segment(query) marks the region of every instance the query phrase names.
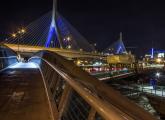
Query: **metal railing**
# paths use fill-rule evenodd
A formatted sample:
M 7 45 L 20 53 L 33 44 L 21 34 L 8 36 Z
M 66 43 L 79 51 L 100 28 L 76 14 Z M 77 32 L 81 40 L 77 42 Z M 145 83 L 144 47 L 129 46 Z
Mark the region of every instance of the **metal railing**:
M 13 50 L 2 44 L 0 44 L 0 71 L 1 71 L 8 67 L 9 66 L 18 62 L 17 57 L 17 55 Z
M 150 114 L 146 111 L 132 102 L 130 100 L 123 96 L 117 91 L 103 83 L 80 68 L 75 65 L 74 63 L 55 53 L 47 51 L 42 51 L 35 54 L 29 61 L 35 63 L 40 66 L 40 69 L 48 98 L 51 111 L 52 115 L 52 119 L 57 120 L 61 119 L 62 120 L 118 120 L 154 120 L 155 118 Z
M 141 89 L 141 91 L 145 93 L 150 94 L 157 96 L 165 97 L 165 87 L 163 86 L 155 86 L 155 88 L 152 88 L 154 87 L 149 85 L 146 87 L 147 86 L 142 86 Z
M 0 71 L 1 71 L 8 67 L 9 66 L 14 64 L 18 62 L 17 57 L 18 56 L 12 56 L 8 57 L 0 57 Z

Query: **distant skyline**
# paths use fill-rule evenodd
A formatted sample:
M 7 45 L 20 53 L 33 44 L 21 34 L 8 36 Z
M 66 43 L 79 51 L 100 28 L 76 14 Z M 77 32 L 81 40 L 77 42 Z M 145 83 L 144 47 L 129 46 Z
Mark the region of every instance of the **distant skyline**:
M 119 33 L 123 31 L 123 41 L 127 47 L 137 47 L 136 51 L 140 53 L 139 55 L 142 55 L 149 50 L 152 46 L 152 40 L 154 43 L 154 48 L 165 49 L 165 2 L 157 0 L 123 0 L 100 0 L 102 1 L 94 0 L 58 0 L 58 10 L 78 31 L 91 43 L 97 43 L 97 48 L 100 50 L 106 49 L 110 44 L 119 39 Z M 25 0 L 27 1 L 18 0 L 7 2 L 9 1 L 2 0 L 0 6 L 1 21 L 0 28 L 0 39 L 4 38 L 11 33 L 17 30 L 18 27 L 27 25 L 31 22 L 44 14 L 52 9 L 52 0 Z

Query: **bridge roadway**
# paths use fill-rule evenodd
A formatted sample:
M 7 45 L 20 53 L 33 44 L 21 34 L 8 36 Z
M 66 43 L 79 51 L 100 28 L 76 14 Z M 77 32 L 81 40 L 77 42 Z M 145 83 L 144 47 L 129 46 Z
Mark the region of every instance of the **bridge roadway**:
M 10 68 L 12 69 L 7 69 L 0 73 L 0 120 L 51 120 L 51 116 L 47 98 L 43 85 L 42 78 L 40 74 L 38 69 L 24 68 L 14 69 Z
M 70 58 L 103 58 L 107 56 L 101 55 L 103 54 L 93 53 L 81 51 L 71 50 L 67 49 L 53 48 L 48 48 L 37 46 L 23 45 L 19 45 L 19 52 L 26 53 L 34 53 L 41 50 L 47 50 L 58 53 L 59 55 Z M 14 50 L 14 51 L 18 51 L 18 45 L 16 44 L 3 44 L 5 45 Z

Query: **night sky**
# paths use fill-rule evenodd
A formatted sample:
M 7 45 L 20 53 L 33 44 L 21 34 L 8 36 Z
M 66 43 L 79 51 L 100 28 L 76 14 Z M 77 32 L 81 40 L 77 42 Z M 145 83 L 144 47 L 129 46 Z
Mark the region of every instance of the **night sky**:
M 127 47 L 138 47 L 134 51 L 138 52 L 140 56 L 145 52 L 149 51 L 152 46 L 152 40 L 155 48 L 160 49 L 165 49 L 165 2 L 157 0 L 96 0 L 58 0 L 58 10 L 78 31 L 91 43 L 97 43 L 97 47 L 99 50 L 103 50 L 119 38 L 119 32 L 123 32 L 123 41 Z M 27 25 L 47 12 L 51 10 L 52 6 L 52 0 L 10 0 L 12 1 L 1 0 L 0 9 L 0 39 L 2 39 L 14 31 L 16 31 L 18 27 Z

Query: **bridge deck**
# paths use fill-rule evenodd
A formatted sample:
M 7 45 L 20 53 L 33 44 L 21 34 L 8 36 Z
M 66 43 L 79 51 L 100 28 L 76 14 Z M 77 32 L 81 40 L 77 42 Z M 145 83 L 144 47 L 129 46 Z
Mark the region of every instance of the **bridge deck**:
M 51 119 L 50 114 L 48 102 L 44 88 L 44 84 L 43 84 L 41 76 L 39 73 L 38 69 L 9 69 L 7 70 L 6 70 L 2 73 L 0 73 L 0 120 L 49 120 Z

